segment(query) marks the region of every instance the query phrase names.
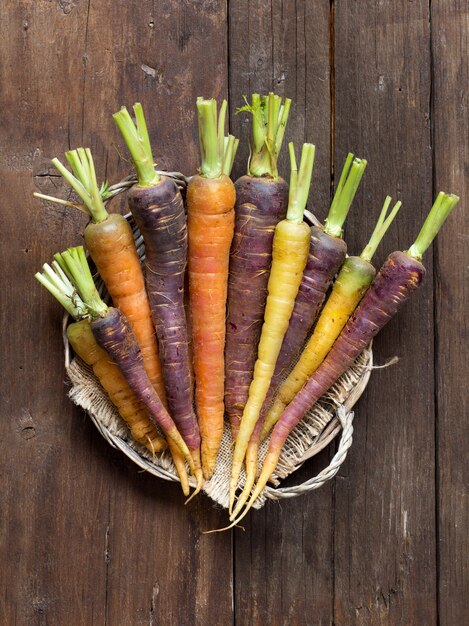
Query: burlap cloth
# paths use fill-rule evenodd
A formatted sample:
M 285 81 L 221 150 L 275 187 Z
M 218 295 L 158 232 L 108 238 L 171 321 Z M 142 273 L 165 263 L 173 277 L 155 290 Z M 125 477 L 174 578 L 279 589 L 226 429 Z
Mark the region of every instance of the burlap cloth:
M 351 444 L 353 414 L 350 410 L 367 384 L 372 362 L 371 349 L 363 353 L 356 362 L 337 382 L 330 390 L 308 413 L 292 432 L 286 442 L 273 478 L 274 484 L 278 485 L 279 481 L 298 469 L 306 459 L 318 452 L 342 430 L 343 434 L 336 454 L 329 465 L 316 480 L 284 490 L 267 487 L 253 506 L 258 509 L 265 503 L 266 498 L 275 499 L 295 496 L 318 487 L 335 475 Z M 68 376 L 72 384 L 69 394 L 72 401 L 86 410 L 101 433 L 111 445 L 120 449 L 142 468 L 164 479 L 178 481 L 178 477 L 170 455 L 167 451 L 154 457 L 149 450 L 133 441 L 127 427 L 88 366 L 79 359 L 74 357 L 67 369 Z M 203 491 L 216 502 L 227 509 L 228 504 L 230 475 L 233 448 L 230 428 L 226 423 L 214 475 L 204 486 Z M 261 463 L 267 451 L 268 441 L 264 441 L 260 448 L 259 454 Z M 347 426 L 347 432 L 343 430 L 336 415 L 338 407 L 342 407 L 341 418 L 342 424 Z M 244 469 L 240 481 L 242 487 L 245 478 Z

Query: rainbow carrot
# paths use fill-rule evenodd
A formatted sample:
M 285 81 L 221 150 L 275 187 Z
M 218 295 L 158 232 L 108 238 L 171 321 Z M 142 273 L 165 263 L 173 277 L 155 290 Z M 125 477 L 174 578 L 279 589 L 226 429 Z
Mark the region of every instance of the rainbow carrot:
M 166 406 L 165 390 L 159 358 L 157 340 L 151 316 L 151 310 L 145 287 L 144 277 L 136 249 L 131 227 L 125 218 L 119 214 L 108 214 L 103 201 L 106 189 L 106 184 L 98 188 L 93 160 L 89 149 L 80 148 L 66 153 L 66 157 L 73 170 L 72 175 L 58 159 L 53 159 L 53 163 L 83 201 L 85 205 L 79 205 L 37 193 L 33 195 L 53 202 L 76 206 L 90 215 L 91 221 L 85 228 L 84 239 L 99 273 L 105 284 L 115 306 L 121 309 L 130 323 L 142 352 L 145 370 L 163 404 Z M 184 461 L 176 446 L 169 440 L 169 447 L 180 478 L 183 491 L 187 496 L 189 490 L 189 482 Z
M 457 196 L 440 192 L 414 244 L 405 252 L 393 252 L 384 263 L 370 288 L 347 323 L 325 359 L 303 388 L 286 408 L 275 426 L 270 439 L 269 448 L 261 473 L 250 499 L 242 514 L 233 521 L 231 526 L 237 524 L 247 513 L 264 488 L 276 468 L 283 444 L 290 433 L 306 412 L 334 383 L 353 363 L 374 337 L 397 312 L 410 295 L 420 286 L 425 274 L 425 269 L 421 261 L 423 255 L 437 234 L 442 225 L 459 200 Z
M 400 209 L 401 202 L 397 202 L 389 216 L 385 219 L 391 200 L 388 195 L 385 202 L 378 221 L 369 242 L 362 252 L 360 256 L 351 256 L 346 259 L 334 284 L 332 292 L 318 319 L 314 332 L 302 353 L 300 358 L 290 374 L 281 386 L 272 406 L 267 415 L 263 427 L 262 438 L 268 435 L 286 406 L 290 403 L 306 382 L 311 375 L 319 366 L 332 347 L 339 334 L 370 285 L 376 273 L 371 260 L 380 242 Z
M 155 170 L 147 127 L 141 103 L 137 103 L 133 106 L 136 119 L 136 126 L 125 107 L 113 116 L 125 140 L 131 154 L 138 177 L 138 184 L 131 187 L 128 192 L 129 207 L 143 237 L 145 246 L 145 280 L 159 345 L 168 409 L 191 452 L 196 469 L 197 488 L 195 494 L 202 488 L 203 479 L 200 456 L 200 433 L 193 406 L 189 345 L 184 304 L 184 279 L 187 260 L 187 232 L 183 201 L 177 186 L 171 178 L 159 175 Z
M 99 346 L 105 350 L 118 367 L 135 395 L 147 409 L 152 420 L 179 449 L 182 453 L 193 473 L 195 469 L 193 461 L 188 448 L 152 385 L 144 368 L 142 354 L 128 320 L 119 309 L 107 306 L 100 298 L 95 286 L 83 248 L 84 247 L 71 248 L 55 257 L 79 295 L 84 305 L 83 318 L 90 319 L 91 328 Z
M 275 225 L 285 217 L 288 201 L 288 184 L 278 175 L 277 160 L 280 151 L 291 102 L 288 98 L 283 105 L 280 97 L 272 93 L 262 98 L 257 94 L 252 94 L 252 104 L 238 110 L 252 113 L 252 133 L 247 174 L 236 181 L 235 231 L 230 256 L 228 295 L 228 310 L 226 326 L 225 365 L 226 370 L 225 389 L 225 411 L 230 421 L 233 439 L 237 434 L 244 407 L 248 398 L 249 387 L 252 377 L 267 295 L 267 284 L 270 272 L 272 243 Z
M 234 228 L 235 187 L 229 177 L 238 141 L 231 135 L 225 143 L 224 126 L 227 103 L 223 102 L 217 123 L 217 101 L 198 98 L 197 104 L 201 158 L 199 174 L 191 179 L 187 191 L 188 229 L 188 254 L 189 288 L 192 326 L 196 408 L 202 440 L 202 465 L 205 478 L 209 479 L 213 472 L 223 432 L 224 412 L 224 357 L 226 308 L 229 256 Z
M 328 289 L 345 258 L 347 247 L 342 237 L 342 228 L 351 206 L 367 163 L 364 159 L 355 158 L 353 154 L 349 153 L 346 160 L 324 227 L 312 226 L 310 248 L 308 259 L 295 303 L 288 330 L 284 338 L 271 383 L 256 425 L 252 433 L 246 453 L 246 482 L 237 504 L 237 510 L 240 509 L 254 483 L 257 469 L 258 449 L 265 417 L 277 389 L 291 362 L 300 351 L 321 309 Z
M 310 227 L 302 220 L 309 191 L 314 161 L 315 147 L 311 144 L 304 144 L 302 154 L 299 173 L 297 169 L 293 144 L 290 142 L 291 175 L 290 182 L 289 201 L 286 219 L 279 222 L 275 229 L 272 252 L 272 265 L 268 285 L 268 293 L 264 316 L 264 322 L 258 347 L 258 357 L 254 368 L 254 372 L 235 445 L 230 484 L 230 511 L 232 507 L 239 476 L 250 437 L 255 426 L 269 387 L 283 340 L 286 333 L 308 256 L 310 237 Z
M 117 366 L 110 359 L 107 353 L 99 347 L 93 334 L 88 319 L 81 319 L 85 307 L 72 284 L 63 271 L 57 261 L 53 261 L 52 266 L 44 264 L 42 273 L 38 273 L 34 276 L 46 287 L 76 321 L 67 326 L 67 336 L 74 351 L 81 359 L 91 367 L 96 377 L 123 419 L 128 426 L 135 441 L 145 446 L 154 454 L 164 450 L 168 444 L 160 437 L 145 408 L 137 399 L 131 390 Z
M 310 252 L 305 270 L 295 303 L 288 331 L 284 339 L 271 384 L 261 415 L 262 421 L 276 391 L 289 366 L 301 350 L 322 306 L 327 292 L 337 272 L 340 268 L 345 258 L 347 247 L 342 237 L 342 229 L 367 164 L 366 160 L 355 157 L 349 152 L 324 226 L 313 226 L 311 230 Z
M 334 284 L 332 292 L 317 322 L 314 332 L 295 367 L 281 386 L 265 419 L 263 427 L 263 436 L 267 435 L 275 424 L 285 407 L 289 403 L 326 356 L 349 317 L 353 312 L 374 278 L 376 271 L 370 262 L 375 251 L 398 211 L 402 203 L 397 203 L 388 218 L 385 219 L 391 198 L 387 197 L 375 229 L 368 244 L 359 257 L 351 256 L 346 259 Z M 243 491 L 238 499 L 233 515 L 236 516 L 246 502 L 255 481 L 257 469 L 259 421 L 246 451 L 246 479 Z

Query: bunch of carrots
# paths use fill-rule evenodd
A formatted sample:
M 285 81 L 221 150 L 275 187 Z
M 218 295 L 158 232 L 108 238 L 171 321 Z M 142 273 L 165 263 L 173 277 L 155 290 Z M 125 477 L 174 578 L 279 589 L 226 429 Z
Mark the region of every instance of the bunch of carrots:
M 145 243 L 145 259 L 142 268 L 129 222 L 119 214 L 108 212 L 108 183 L 99 185 L 90 149 L 79 148 L 65 153 L 70 169 L 55 158 L 53 163 L 79 197 L 78 203 L 37 194 L 41 198 L 85 211 L 91 219 L 84 232 L 85 247 L 72 247 L 58 254 L 36 276 L 75 320 L 67 326 L 67 337 L 76 354 L 91 368 L 128 427 L 133 439 L 156 455 L 169 448 L 185 495 L 190 495 L 190 473 L 194 478 L 194 496 L 213 475 L 226 418 L 234 441 L 229 504 L 231 527 L 245 516 L 275 471 L 285 440 L 304 415 L 350 366 L 424 279 L 423 255 L 460 198 L 440 192 L 414 243 L 405 251 L 392 252 L 378 272 L 371 259 L 401 207 L 400 201 L 391 208 L 391 198 L 387 196 L 366 248 L 357 256 L 348 256 L 342 230 L 368 162 L 348 154 L 324 225 L 310 227 L 303 218 L 310 189 L 316 146 L 304 143 L 298 167 L 293 143 L 288 144 L 291 170 L 289 184 L 279 175 L 277 166 L 292 102 L 270 92 L 266 97 L 256 94 L 239 110 L 248 112 L 252 119 L 248 173 L 233 183 L 230 176 L 239 140 L 225 132 L 226 100 L 218 112 L 216 100 L 196 99 L 201 160 L 198 174 L 190 178 L 184 200 L 173 178 L 157 171 L 143 110 L 140 104 L 134 104 L 134 119 L 124 107 L 113 116 L 130 152 L 138 181 L 127 190 L 128 205 Z M 106 304 L 98 293 L 88 262 L 88 254 L 105 284 L 113 305 Z M 270 436 L 268 452 L 261 468 L 257 468 L 259 443 Z M 239 484 L 243 464 L 246 470 L 246 482 Z

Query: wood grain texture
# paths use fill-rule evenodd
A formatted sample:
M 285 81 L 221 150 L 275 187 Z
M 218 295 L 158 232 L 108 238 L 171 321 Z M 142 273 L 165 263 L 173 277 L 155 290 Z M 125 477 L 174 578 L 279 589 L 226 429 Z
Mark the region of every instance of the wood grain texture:
M 266 94 L 271 91 L 283 97 L 292 98 L 292 106 L 279 163 L 279 174 L 289 181 L 290 169 L 287 143 L 294 140 L 298 159 L 300 155 L 302 143 L 306 141 L 316 144 L 316 155 L 312 181 L 309 208 L 316 211 L 319 218 L 325 218 L 330 200 L 330 116 L 329 3 L 323 0 L 305 1 L 301 0 L 293 4 L 278 0 L 263 0 L 253 3 L 248 0 L 241 0 L 230 4 L 230 73 L 229 77 L 230 93 L 231 130 L 241 138 L 237 160 L 233 173 L 234 179 L 246 173 L 249 150 L 250 119 L 247 113 L 235 114 L 238 107 L 244 104 L 243 96 L 249 97 L 254 92 Z
M 286 145 L 288 141 L 294 140 L 298 156 L 304 141 L 316 143 L 316 155 L 310 204 L 323 220 L 330 200 L 330 106 L 329 23 L 329 3 L 323 1 L 287 3 L 281 1 L 252 3 L 247 1 L 230 3 L 230 66 L 231 128 L 242 140 L 235 176 L 244 174 L 246 170 L 250 121 L 246 115 L 234 115 L 237 106 L 241 105 L 240 96 L 271 91 L 294 100 L 285 137 L 285 145 L 279 165 L 279 173 L 288 181 L 289 167 Z M 332 621 L 332 532 L 330 523 L 332 514 L 332 485 L 309 496 L 280 503 L 271 503 L 259 512 L 254 512 L 245 523 L 246 532 L 235 531 L 235 623 L 246 624 L 328 624 Z M 305 480 L 328 464 L 328 452 L 308 465 L 295 476 L 295 481 Z
M 468 623 L 469 556 L 467 351 L 469 347 L 468 222 L 465 198 L 468 194 L 469 11 L 463 1 L 414 2 L 295 0 L 161 2 L 112 0 L 22 0 L 0 8 L 0 180 L 3 190 L 0 257 L 2 272 L 0 417 L 3 425 L 0 464 L 0 624 L 143 625 L 267 624 L 272 625 L 456 625 Z M 140 473 L 132 463 L 104 442 L 81 410 L 75 409 L 65 395 L 60 308 L 32 276 L 60 248 L 81 243 L 85 216 L 32 199 L 33 190 L 65 197 L 67 189 L 49 159 L 82 144 L 92 147 L 99 177 L 114 181 L 131 171 L 128 155 L 110 114 L 123 105 L 143 102 L 159 166 L 194 173 L 198 160 L 195 96 L 230 96 L 231 129 L 242 138 L 234 175 L 245 173 L 249 124 L 246 115 L 234 115 L 244 95 L 271 90 L 294 99 L 286 140 L 314 142 L 317 148 L 310 205 L 323 220 L 330 200 L 330 188 L 349 149 L 370 161 L 345 229 L 350 252 L 358 253 L 367 240 L 386 194 L 402 200 L 404 207 L 375 258 L 379 264 L 390 250 L 408 247 L 439 189 L 459 194 L 463 200 L 424 260 L 429 271 L 425 285 L 374 343 L 378 364 L 397 354 L 401 359 L 395 367 L 376 371 L 356 409 L 354 444 L 336 479 L 316 492 L 253 512 L 245 522 L 245 531 L 204 536 L 201 531 L 225 525 L 226 516 L 202 496 L 184 508 L 179 487 Z M 333 446 L 308 463 L 289 481 L 297 483 L 323 469 L 333 453 Z M 282 175 L 289 176 L 286 149 L 279 162 Z M 112 208 L 126 210 L 122 196 Z
M 424 285 L 393 321 L 381 332 L 374 345 L 375 362 L 381 364 L 394 355 L 400 359 L 396 366 L 374 372 L 364 395 L 357 406 L 353 449 L 341 471 L 335 487 L 335 582 L 334 623 L 339 625 L 436 624 L 435 482 L 435 426 L 433 388 L 433 359 L 432 254 L 430 250 L 425 258 L 428 275 Z M 432 203 L 432 161 L 430 135 L 430 26 L 428 8 L 424 3 L 367 1 L 335 3 L 335 168 L 339 167 L 348 149 L 369 160 L 356 204 L 351 210 L 345 229 L 349 250 L 359 252 L 366 243 L 386 194 L 403 201 L 403 208 L 376 256 L 378 267 L 389 251 L 409 248 Z
M 1 624 L 169 624 L 231 623 L 231 542 L 229 534 L 206 537 L 200 531 L 221 525 L 222 518 L 205 498 L 184 507 L 180 487 L 140 474 L 135 466 L 107 446 L 81 411 L 74 409 L 66 397 L 59 307 L 32 276 L 55 251 L 80 242 L 86 219 L 72 210 L 45 204 L 31 198 L 35 188 L 54 195 L 66 195 L 65 186 L 50 165 L 50 158 L 85 143 L 93 149 L 99 178 L 119 179 L 132 169 L 111 115 L 122 104 L 130 105 L 139 98 L 145 106 L 160 165 L 192 172 L 198 167 L 194 98 L 203 92 L 219 98 L 227 92 L 226 6 L 224 2 L 180 3 L 176 12 L 172 5 L 147 1 L 136 3 L 85 0 L 52 2 L 24 2 L 10 4 L 1 21 L 1 107 L 4 112 L 0 131 L 2 186 L 6 190 L 2 205 L 3 239 L 11 242 L 0 251 L 9 307 L 2 312 L 2 372 L 8 372 L 9 384 L 2 389 L 1 403 L 4 453 L 1 457 L 2 531 L 1 566 L 2 590 L 0 617 Z M 224 593 L 212 594 L 218 584 Z
M 469 607 L 467 601 L 469 586 L 469 543 L 467 530 L 469 526 L 469 500 L 467 443 L 469 439 L 469 399 L 467 387 L 467 370 L 469 339 L 469 325 L 467 314 L 469 303 L 469 216 L 467 210 L 469 191 L 468 169 L 469 157 L 469 130 L 468 103 L 469 65 L 467 54 L 469 43 L 469 10 L 465 2 L 436 1 L 432 3 L 432 46 L 434 65 L 434 83 L 433 112 L 435 171 L 435 191 L 448 190 L 460 195 L 461 200 L 438 239 L 436 246 L 435 271 L 436 290 L 435 309 L 437 326 L 436 343 L 436 388 L 438 443 L 437 472 L 438 506 L 437 510 L 439 571 L 439 614 L 441 626 L 469 623 Z

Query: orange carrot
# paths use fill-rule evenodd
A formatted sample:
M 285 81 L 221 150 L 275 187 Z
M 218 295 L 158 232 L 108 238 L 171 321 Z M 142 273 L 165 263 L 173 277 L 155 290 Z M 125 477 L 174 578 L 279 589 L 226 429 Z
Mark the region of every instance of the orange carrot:
M 235 188 L 229 177 L 237 143 L 234 137 L 229 137 L 225 146 L 224 123 L 227 103 L 223 101 L 217 125 L 217 101 L 199 98 L 197 102 L 201 156 L 200 173 L 190 181 L 187 191 L 188 225 L 188 258 L 190 303 L 192 323 L 196 405 L 202 441 L 202 464 L 205 478 L 209 479 L 213 472 L 223 432 L 224 412 L 224 356 L 226 307 L 229 255 L 234 229 Z

